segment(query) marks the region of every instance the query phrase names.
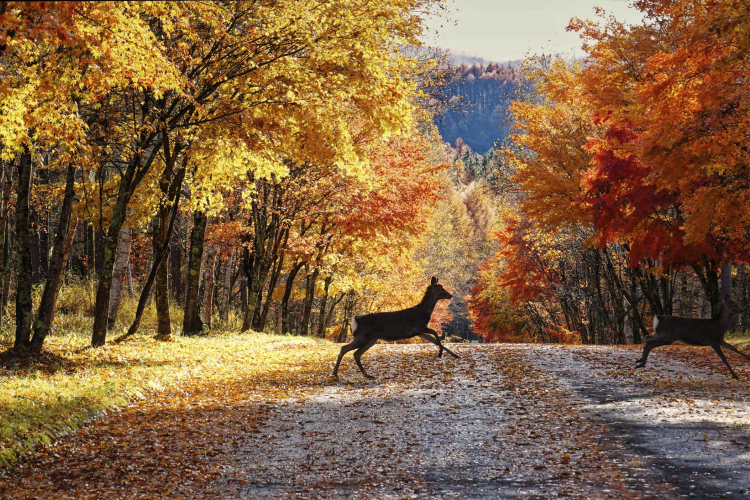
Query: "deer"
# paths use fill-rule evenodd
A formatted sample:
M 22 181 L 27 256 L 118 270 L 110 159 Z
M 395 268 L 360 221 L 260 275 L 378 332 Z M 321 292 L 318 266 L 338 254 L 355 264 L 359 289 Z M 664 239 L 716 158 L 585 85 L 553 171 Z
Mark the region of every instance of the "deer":
M 436 277 L 432 277 L 431 281 L 420 303 L 415 306 L 397 311 L 373 313 L 354 317 L 351 322 L 352 330 L 354 338 L 352 342 L 342 347 L 332 373 L 333 378 L 338 378 L 338 369 L 343 356 L 348 352 L 355 350 L 354 359 L 362 374 L 369 379 L 374 379 L 366 371 L 361 363 L 361 356 L 379 340 L 391 341 L 404 340 L 415 337 L 421 338 L 438 346 L 439 350 L 438 357 L 441 358 L 444 350 L 455 358 L 460 357 L 442 344 L 436 331 L 428 327 L 434 308 L 439 300 L 450 300 L 453 296 L 440 285 Z
M 647 338 L 644 343 L 643 353 L 640 359 L 636 361 L 636 369 L 645 366 L 649 353 L 653 348 L 670 344 L 676 341 L 681 341 L 690 345 L 703 346 L 710 346 L 726 366 L 734 380 L 739 378 L 729 364 L 720 347 L 724 347 L 750 360 L 749 356 L 724 340 L 724 335 L 729 328 L 732 317 L 740 312 L 740 307 L 726 295 L 723 300 L 718 317 L 711 319 L 700 319 L 666 315 L 656 315 L 653 319 L 653 327 L 655 335 Z

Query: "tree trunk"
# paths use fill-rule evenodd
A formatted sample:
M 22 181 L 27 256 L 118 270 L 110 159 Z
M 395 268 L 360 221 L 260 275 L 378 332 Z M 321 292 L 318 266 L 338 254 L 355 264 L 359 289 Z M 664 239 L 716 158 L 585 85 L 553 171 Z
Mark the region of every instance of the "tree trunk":
M 311 275 L 308 275 L 306 279 L 306 294 L 304 303 L 302 319 L 300 327 L 300 335 L 305 336 L 309 335 L 311 315 L 313 304 L 317 279 L 320 271 L 316 268 Z
M 114 272 L 112 289 L 109 307 L 108 320 L 108 331 L 114 328 L 121 301 L 123 288 L 127 278 L 127 271 L 132 240 L 131 236 L 130 227 L 123 226 L 120 233 Z
M 95 229 L 93 234 L 94 236 L 94 255 L 95 271 L 97 276 L 101 278 L 105 263 L 105 248 L 104 250 L 105 242 L 105 233 L 100 229 Z M 116 243 L 114 248 L 112 253 L 116 253 Z M 119 230 L 118 232 L 118 239 L 119 237 Z
M 290 314 L 289 307 L 289 301 L 293 287 L 293 284 L 297 274 L 305 264 L 305 262 L 297 262 L 290 270 L 289 274 L 286 281 L 285 289 L 281 304 L 282 324 L 282 333 L 286 334 L 290 332 L 289 318 Z
M 40 264 L 42 277 L 49 279 L 50 241 L 49 237 L 50 217 L 51 211 L 47 211 L 46 216 L 44 219 L 44 224 L 40 224 L 38 231 L 39 239 Z
M 0 183 L 2 186 L 2 196 L 0 196 L 0 295 L 0 325 L 3 324 L 5 309 L 7 302 L 7 295 L 3 286 L 6 269 L 9 268 L 9 256 L 6 250 L 9 241 L 8 220 L 9 201 L 12 177 L 8 166 L 6 162 L 0 159 L 0 165 L 1 169 L 0 174 Z
M 31 154 L 25 147 L 18 162 L 18 178 L 16 212 L 16 227 L 18 270 L 18 282 L 16 296 L 16 328 L 14 349 L 23 349 L 29 346 L 31 332 L 32 314 L 32 279 L 31 244 L 30 211 L 29 205 L 31 186 L 31 180 L 33 176 Z
M 220 318 L 224 323 L 228 322 L 228 318 L 231 299 L 232 287 L 232 270 L 234 266 L 234 260 L 235 250 L 233 247 L 227 256 L 224 271 L 222 283 L 222 296 L 220 310 Z
M 161 146 L 161 141 L 157 139 L 144 163 L 139 153 L 133 158 L 120 179 L 120 183 L 104 245 L 102 271 L 98 282 L 94 312 L 94 321 L 92 331 L 92 347 L 103 346 L 106 342 L 107 324 L 110 298 L 116 253 L 120 230 L 124 224 L 130 199 L 138 185 L 148 172 Z M 145 139 L 140 142 L 150 144 L 151 141 Z
M 203 281 L 204 285 L 204 292 L 202 308 L 204 313 L 202 315 L 204 324 L 210 329 L 212 328 L 212 317 L 214 301 L 215 273 L 217 249 L 215 245 L 211 245 L 207 251 L 206 262 Z
M 246 278 L 242 278 L 240 282 L 240 300 L 241 310 L 244 311 L 247 309 L 248 305 L 247 282 Z
M 77 220 L 72 220 L 72 211 L 75 194 L 74 185 L 76 168 L 70 164 L 67 169 L 66 182 L 66 187 L 57 230 L 49 263 L 48 274 L 37 314 L 37 318 L 34 325 L 34 333 L 31 346 L 33 350 L 40 351 L 47 335 L 49 334 L 54 316 L 56 301 L 77 226 Z
M 183 274 L 182 270 L 183 264 L 183 254 L 180 239 L 173 239 L 171 243 L 170 264 L 171 288 L 172 296 L 177 303 L 183 303 Z
M 324 281 L 324 293 L 321 302 L 319 312 L 318 327 L 316 336 L 320 338 L 325 338 L 326 316 L 326 309 L 329 291 L 330 284 L 333 278 L 332 276 L 327 276 Z
M 86 270 L 85 275 L 87 279 L 91 277 L 95 266 L 94 235 L 94 230 L 93 225 L 87 224 L 84 231 L 84 245 L 85 249 L 84 254 Z
M 264 331 L 267 323 L 268 316 L 273 299 L 273 294 L 276 287 L 283 267 L 284 259 L 284 252 L 281 252 L 280 256 L 277 258 L 272 270 L 267 293 L 266 299 L 264 303 L 258 327 L 259 331 Z
M 168 272 L 168 259 L 165 257 L 160 259 L 157 269 L 155 279 L 154 292 L 157 320 L 157 336 L 162 339 L 166 339 L 170 337 L 172 332 L 171 327 L 171 319 L 169 303 Z M 153 251 L 155 257 L 162 254 L 166 254 L 170 251 L 168 237 L 169 226 L 171 207 L 162 205 L 159 208 L 154 229 L 153 242 Z
M 732 293 L 732 268 L 731 264 L 724 264 L 721 269 L 721 293 L 722 301 L 725 296 L 731 297 Z
M 205 237 L 205 233 L 207 225 L 207 217 L 200 211 L 194 212 L 194 225 L 190 235 L 190 248 L 187 279 L 185 309 L 184 314 L 183 335 L 193 335 L 202 332 L 203 324 L 200 317 L 200 303 L 199 296 L 201 272 L 201 267 L 203 259 Z
M 29 212 L 29 250 L 32 274 L 32 284 L 35 285 L 39 284 L 42 280 L 39 244 L 39 218 L 36 210 L 30 207 Z M 33 186 L 33 179 L 30 184 Z
M 343 343 L 346 341 L 348 333 L 350 326 L 351 317 L 354 308 L 356 295 L 354 291 L 350 290 L 347 295 L 341 328 L 339 335 L 337 339 L 337 343 Z

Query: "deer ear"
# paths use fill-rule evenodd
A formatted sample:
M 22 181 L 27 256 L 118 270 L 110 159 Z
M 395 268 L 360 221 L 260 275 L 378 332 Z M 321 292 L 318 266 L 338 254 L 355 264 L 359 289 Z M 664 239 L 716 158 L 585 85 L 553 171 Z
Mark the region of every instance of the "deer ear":
M 729 296 L 728 294 L 724 296 L 723 301 L 723 302 L 727 302 L 731 300 L 730 294 Z
M 432 277 L 431 281 L 431 285 L 436 285 L 438 281 L 439 280 L 435 277 Z

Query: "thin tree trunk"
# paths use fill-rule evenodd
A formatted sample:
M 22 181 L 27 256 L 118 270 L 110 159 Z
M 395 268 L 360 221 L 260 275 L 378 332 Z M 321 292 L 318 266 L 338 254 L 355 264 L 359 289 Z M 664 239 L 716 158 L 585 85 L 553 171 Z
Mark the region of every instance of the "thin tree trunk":
M 50 215 L 51 211 L 48 210 L 46 214 L 45 220 L 43 225 L 40 224 L 38 232 L 39 238 L 40 264 L 42 277 L 48 279 L 49 275 L 50 245 L 49 235 L 50 219 Z
M 170 262 L 171 288 L 172 296 L 177 303 L 183 303 L 183 274 L 182 270 L 183 264 L 183 259 L 182 246 L 179 238 L 173 240 L 171 244 Z
M 40 256 L 39 247 L 39 224 L 37 211 L 30 207 L 29 212 L 29 250 L 31 265 L 31 273 L 32 284 L 35 285 L 42 281 Z M 31 184 L 33 187 L 33 174 Z
M 307 336 L 310 329 L 310 323 L 315 291 L 316 284 L 319 273 L 319 269 L 316 268 L 311 275 L 307 275 L 306 294 L 304 303 L 302 319 L 300 327 L 300 335 Z
M 0 160 L 2 170 L 0 171 L 1 179 L 0 183 L 2 186 L 2 195 L 0 198 L 0 229 L 1 233 L 0 238 L 0 295 L 0 325 L 3 324 L 5 309 L 7 302 L 7 295 L 3 286 L 3 278 L 9 265 L 8 253 L 6 247 L 9 240 L 8 223 L 9 200 L 12 181 L 12 176 L 8 165 L 4 160 Z
M 234 264 L 235 249 L 233 247 L 227 256 L 224 270 L 222 286 L 222 296 L 220 310 L 220 318 L 225 324 L 228 320 L 228 317 L 231 299 L 232 287 L 232 271 Z
M 240 281 L 240 302 L 241 310 L 244 311 L 246 310 L 248 305 L 247 280 L 243 277 Z
M 93 225 L 87 224 L 84 231 L 84 243 L 85 267 L 86 269 L 85 274 L 85 278 L 91 278 L 95 265 L 94 236 L 94 232 Z
M 75 194 L 74 185 L 76 168 L 70 164 L 67 169 L 66 182 L 66 187 L 57 230 L 49 263 L 48 274 L 37 314 L 37 318 L 34 325 L 34 333 L 31 345 L 33 350 L 40 351 L 47 335 L 49 334 L 54 316 L 55 307 L 57 298 L 75 233 L 78 220 L 72 220 L 72 211 Z
M 118 246 L 113 277 L 113 282 L 108 315 L 108 329 L 110 330 L 114 328 L 121 301 L 123 288 L 127 277 L 127 270 L 132 238 L 129 227 L 123 226 L 120 232 L 120 236 Z
M 201 272 L 201 267 L 203 259 L 205 237 L 205 233 L 207 225 L 207 217 L 200 211 L 194 212 L 194 225 L 190 235 L 190 248 L 186 291 L 186 295 L 183 330 L 183 335 L 193 335 L 202 332 L 203 324 L 200 317 L 200 303 L 199 296 Z
M 165 243 L 161 248 L 161 252 L 152 256 L 154 260 L 140 296 L 134 320 L 127 333 L 117 339 L 116 342 L 120 342 L 133 335 L 137 332 L 155 280 L 160 264 L 166 260 L 169 250 L 168 243 L 172 233 L 177 215 L 179 211 L 179 203 L 182 183 L 185 171 L 183 170 L 178 175 L 178 185 L 174 194 L 174 198 L 171 209 L 172 211 L 165 237 Z
M 4 265 L 2 277 L 2 308 L 0 317 L 4 318 L 10 294 L 10 286 L 12 266 L 11 251 L 11 239 L 9 233 L 9 229 L 10 225 L 8 219 L 6 219 L 6 235 L 2 251 L 5 265 Z
M 144 163 L 140 154 L 133 158 L 120 179 L 120 184 L 104 244 L 102 273 L 99 278 L 94 309 L 94 319 L 92 331 L 92 347 L 105 345 L 106 339 L 109 304 L 119 232 L 125 221 L 129 202 L 136 188 L 148 172 L 161 147 L 161 141 L 157 139 Z M 149 140 L 142 138 L 141 143 L 151 144 Z
M 284 294 L 281 301 L 282 321 L 282 333 L 286 334 L 290 332 L 289 318 L 290 314 L 289 307 L 289 301 L 293 287 L 293 284 L 297 274 L 305 264 L 305 262 L 297 262 L 290 270 L 286 282 Z
M 170 251 L 168 238 L 170 215 L 170 207 L 166 206 L 160 206 L 156 217 L 156 221 L 153 238 L 153 250 L 155 256 L 164 253 L 166 257 L 159 260 L 155 278 L 154 293 L 157 317 L 157 336 L 161 339 L 168 339 L 171 335 L 171 317 L 169 303 L 168 272 L 168 260 L 166 256 Z
M 204 285 L 204 292 L 202 308 L 203 310 L 203 323 L 210 329 L 212 328 L 212 320 L 214 300 L 215 276 L 215 269 L 217 249 L 215 245 L 211 245 L 207 250 L 206 263 L 204 271 L 204 277 L 203 281 Z
M 328 298 L 330 284 L 333 278 L 332 276 L 327 276 L 324 281 L 324 293 L 321 302 L 319 312 L 318 326 L 317 333 L 317 337 L 321 338 L 325 338 L 326 316 L 326 309 Z
M 732 293 L 732 264 L 724 264 L 721 269 L 721 293 L 722 301 L 725 296 L 731 297 Z
M 32 317 L 32 274 L 31 249 L 30 209 L 29 204 L 32 175 L 33 177 L 31 154 L 25 147 L 18 162 L 18 177 L 16 215 L 16 235 L 18 243 L 17 247 L 18 269 L 18 282 L 16 296 L 16 329 L 14 349 L 23 349 L 28 347 L 30 341 Z
M 352 314 L 355 302 L 355 294 L 353 290 L 350 290 L 347 295 L 341 328 L 337 339 L 337 343 L 342 343 L 346 341 L 350 325 L 351 318 L 350 317 Z

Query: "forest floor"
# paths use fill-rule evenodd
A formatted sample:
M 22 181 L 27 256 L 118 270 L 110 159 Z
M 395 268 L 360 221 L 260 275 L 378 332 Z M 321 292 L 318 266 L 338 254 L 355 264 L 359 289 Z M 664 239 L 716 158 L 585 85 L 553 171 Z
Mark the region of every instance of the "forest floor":
M 633 370 L 641 348 L 515 344 L 493 345 L 463 344 L 449 346 L 462 357 L 437 359 L 434 345 L 376 345 L 362 360 L 376 380 L 364 380 L 348 354 L 343 361 L 338 382 L 329 376 L 339 346 L 324 342 L 276 339 L 257 346 L 230 376 L 214 377 L 195 373 L 178 384 L 152 394 L 36 452 L 0 474 L 0 498 L 537 498 L 565 497 L 580 498 L 750 498 L 750 364 L 733 354 L 727 356 L 742 380 L 731 380 L 713 351 L 677 345 L 654 350 L 645 369 Z

